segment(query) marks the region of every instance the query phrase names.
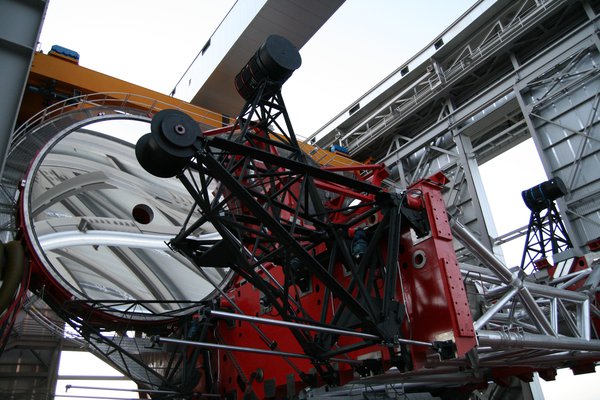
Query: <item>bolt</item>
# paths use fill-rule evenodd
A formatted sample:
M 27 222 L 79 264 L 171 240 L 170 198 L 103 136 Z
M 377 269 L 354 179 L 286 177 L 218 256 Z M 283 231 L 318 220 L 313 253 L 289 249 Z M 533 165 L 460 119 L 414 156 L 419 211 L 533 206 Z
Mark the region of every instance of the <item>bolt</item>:
M 180 135 L 182 135 L 186 133 L 186 131 L 185 127 L 181 124 L 176 124 L 174 128 L 176 133 Z

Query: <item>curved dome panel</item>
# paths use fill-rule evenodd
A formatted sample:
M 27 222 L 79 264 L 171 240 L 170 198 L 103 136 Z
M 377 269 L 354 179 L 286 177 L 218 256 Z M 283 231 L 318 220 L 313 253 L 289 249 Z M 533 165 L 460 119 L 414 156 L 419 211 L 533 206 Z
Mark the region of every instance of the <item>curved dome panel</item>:
M 230 275 L 228 268 L 198 268 L 185 258 L 168 247 L 167 242 L 179 232 L 193 207 L 193 201 L 176 179 L 157 179 L 143 170 L 136 160 L 133 143 L 142 135 L 150 131 L 149 119 L 142 116 L 100 113 L 91 118 L 56 131 L 39 150 L 27 173 L 21 199 L 23 220 L 28 242 L 35 256 L 45 289 L 53 292 L 54 301 L 75 301 L 85 307 L 92 307 L 112 317 L 117 316 L 130 320 L 157 321 L 183 314 L 194 303 L 210 298 L 217 286 L 225 285 Z M 194 238 L 210 246 L 221 238 L 211 225 L 205 224 L 194 232 Z

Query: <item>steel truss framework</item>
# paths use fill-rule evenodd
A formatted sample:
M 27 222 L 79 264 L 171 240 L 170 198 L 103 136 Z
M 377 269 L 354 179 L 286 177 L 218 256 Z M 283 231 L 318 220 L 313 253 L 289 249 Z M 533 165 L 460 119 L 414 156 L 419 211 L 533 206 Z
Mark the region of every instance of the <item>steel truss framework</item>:
M 176 396 L 192 392 L 192 388 L 185 384 L 190 381 L 189 376 L 195 373 L 194 362 L 183 348 L 177 346 L 167 349 L 160 349 L 153 345 L 152 335 L 168 335 L 174 332 L 186 336 L 193 312 L 200 306 L 197 302 L 188 302 L 188 316 L 173 318 L 158 326 L 142 326 L 131 319 L 131 314 L 143 309 L 150 310 L 153 304 L 161 304 L 165 301 L 149 301 L 115 302 L 82 300 L 50 305 L 53 309 L 68 325 L 73 331 L 70 335 L 87 343 L 87 350 L 107 362 L 135 382 L 141 390 L 161 390 L 161 395 Z M 114 314 L 114 308 L 120 306 L 124 309 L 121 315 L 114 315 L 118 321 L 111 326 L 105 323 L 99 323 L 97 317 L 99 313 L 108 312 Z M 172 302 L 181 305 L 180 301 Z
M 319 168 L 301 151 L 290 124 L 281 94 L 277 93 L 265 100 L 259 92 L 254 101 L 247 104 L 227 137 L 213 136 L 224 131 L 204 132 L 205 139 L 196 145 L 195 163 L 192 168 L 200 172 L 201 182 L 194 182 L 185 173 L 178 176 L 195 200 L 203 215 L 199 220 L 192 220 L 169 245 L 184 253 L 198 265 L 210 265 L 218 254 L 216 267 L 224 263 L 231 266 L 243 281 L 260 291 L 261 308 L 271 310 L 289 327 L 297 325 L 302 328 L 289 330 L 299 345 L 300 354 L 312 361 L 318 376 L 303 376 L 306 384 L 314 384 L 316 378 L 333 385 L 340 379 L 331 362 L 356 364 L 361 362 L 339 357 L 381 343 L 389 346 L 391 363 L 401 370 L 411 368 L 406 344 L 441 349 L 445 344 L 405 339 L 398 333 L 406 312 L 398 297 L 400 237 L 405 224 L 422 236 L 427 234 L 429 227 L 422 209 L 412 210 L 407 206 L 407 194 L 382 191 L 380 183 L 388 175 L 381 165 L 354 165 L 338 168 Z M 187 237 L 206 222 L 211 222 L 224 239 L 214 248 L 204 249 Z M 325 293 L 319 307 L 306 310 L 299 298 L 319 285 L 325 285 Z M 366 240 L 358 244 L 358 234 L 352 230 L 368 229 L 374 218 L 379 222 Z M 336 345 L 338 334 L 363 338 L 345 346 Z M 253 309 L 232 304 L 238 315 L 230 318 L 243 320 Z M 270 338 L 265 341 L 274 355 L 282 354 Z M 340 280 L 339 263 L 350 276 Z M 209 193 L 213 180 L 218 182 L 218 190 Z M 312 326 L 322 331 L 317 335 L 310 335 Z M 277 135 L 270 132 L 270 126 L 276 127 Z M 224 315 L 214 310 L 210 316 Z M 226 294 L 227 302 L 232 302 L 231 295 Z M 330 301 L 338 304 L 332 311 Z M 402 350 L 392 351 L 395 345 Z
M 346 124 L 336 127 L 339 137 L 323 136 L 317 142 L 323 146 L 341 139 L 357 159 L 374 154 L 393 169 L 391 178 L 400 179 L 403 188 L 442 169 L 450 179 L 445 201 L 454 221 L 452 229 L 479 345 L 467 355 L 450 360 L 428 359 L 429 370 L 421 373 L 391 372 L 384 376 L 355 382 L 355 387 L 388 389 L 389 379 L 418 388 L 494 380 L 494 371 L 521 371 L 527 376 L 534 368 L 550 379 L 556 367 L 573 367 L 581 371 L 590 370 L 600 355 L 597 294 L 600 271 L 591 258 L 575 258 L 571 272 L 554 280 L 542 274 L 527 276 L 505 265 L 493 252 L 494 246 L 508 238 L 496 238 L 480 184 L 477 165 L 530 136 L 534 138 L 548 175 L 561 175 L 571 193 L 558 203 L 569 231 L 576 233 L 574 238 L 580 253 L 586 253 L 585 244 L 598 236 L 597 191 L 598 93 L 598 3 L 593 1 L 502 1 L 485 27 L 458 45 L 445 44 L 427 66 L 411 68 L 405 76 L 413 82 L 389 99 L 387 103 L 368 115 L 357 112 Z M 200 147 L 195 168 L 228 184 L 217 196 L 207 192 L 208 183 L 182 179 L 206 213 L 218 226 L 228 250 L 250 243 L 237 255 L 238 271 L 246 282 L 255 282 L 266 295 L 262 311 L 278 310 L 287 324 L 319 325 L 320 319 L 306 319 L 295 295 L 301 291 L 303 271 L 292 261 L 297 255 L 327 282 L 328 294 L 339 289 L 339 284 L 328 278 L 329 265 L 323 265 L 313 253 L 326 241 L 316 233 L 331 230 L 318 210 L 319 180 L 332 179 L 335 185 L 326 189 L 349 194 L 389 214 L 400 209 L 402 195 L 390 202 L 374 202 L 372 185 L 360 181 L 358 189 L 342 176 L 315 168 L 295 151 L 293 133 L 280 139 L 258 134 L 276 120 L 273 115 L 284 117 L 280 98 L 269 104 L 244 110 L 241 128 L 234 130 L 230 140 L 212 140 L 210 146 Z M 375 337 L 389 339 L 385 322 L 376 316 L 379 304 L 371 305 L 346 296 L 348 311 L 365 318 L 361 327 L 341 324 L 345 334 L 359 334 L 359 342 L 373 344 Z M 323 354 L 305 328 L 295 333 L 303 351 L 312 360 L 326 361 L 341 355 L 333 351 Z M 352 240 L 338 235 L 331 247 L 359 273 L 364 266 L 352 257 Z M 255 333 L 294 370 L 291 354 L 276 347 L 276 341 L 256 326 L 267 318 L 248 321 Z M 209 261 L 208 251 L 194 251 L 184 232 L 171 243 L 193 259 Z M 279 285 L 261 268 L 276 260 L 286 267 L 289 280 Z M 212 318 L 241 320 L 239 297 L 226 296 L 233 315 L 217 314 Z M 6 193 L 6 210 L 13 209 L 14 195 L 20 178 L 15 174 Z M 329 380 L 331 369 L 327 363 L 320 364 L 321 376 Z M 241 379 L 248 388 L 256 377 L 242 372 Z M 243 210 L 234 200 L 239 196 L 254 208 Z M 246 142 L 237 142 L 234 136 L 247 129 Z M 264 150 L 273 148 L 286 155 L 274 158 Z M 361 207 L 337 205 L 338 214 Z M 232 347 L 219 350 L 235 361 Z M 347 226 L 369 216 L 365 211 L 358 220 L 344 222 Z M 300 183 L 301 193 L 293 190 L 290 182 Z M 255 117 L 269 123 L 256 126 L 252 121 Z M 320 341 L 335 334 L 331 329 L 322 335 Z M 368 292 L 355 281 L 356 292 Z M 232 366 L 239 374 L 241 366 L 232 360 Z M 273 219 L 274 211 L 288 218 Z M 267 197 L 266 188 L 279 187 Z M 287 121 L 277 128 L 287 132 Z M 119 334 L 110 339 L 118 344 Z M 562 146 L 574 149 L 570 155 Z M 14 221 L 2 221 L 14 228 Z M 524 229 L 510 236 L 524 235 Z M 121 353 L 109 350 L 106 355 Z M 363 170 L 367 176 L 375 171 Z
M 451 188 L 446 197 L 449 211 L 472 230 L 490 247 L 525 234 L 526 227 L 498 238 L 489 212 L 477 166 L 530 137 L 534 138 L 548 176 L 559 175 L 571 190 L 565 201 L 559 202 L 559 207 L 580 255 L 585 251 L 581 248 L 599 236 L 597 215 L 592 204 L 595 192 L 595 178 L 581 175 L 595 162 L 594 138 L 597 132 L 597 72 L 593 59 L 598 50 L 597 26 L 598 2 L 540 1 L 500 2 L 490 9 L 490 19 L 481 18 L 454 39 L 437 49 L 424 64 L 401 66 L 389 79 L 396 80 L 399 88 L 381 95 L 371 104 L 361 104 L 361 109 L 351 115 L 343 114 L 314 135 L 313 141 L 324 147 L 340 142 L 358 159 L 370 157 L 380 161 L 392 168 L 392 175 L 402 187 L 442 169 L 449 175 Z M 562 111 L 543 116 L 528 103 L 536 98 L 532 91 L 536 86 L 544 97 L 538 107 L 562 107 Z M 563 97 L 561 103 L 552 102 L 545 92 L 551 92 Z M 400 71 L 407 66 L 411 68 L 401 77 Z M 563 150 L 569 147 L 577 149 L 571 154 Z
M 353 248 L 347 240 L 341 240 L 331 226 L 347 229 L 366 219 L 373 210 L 385 215 L 373 236 L 378 238 L 380 228 L 388 229 L 388 240 L 400 238 L 379 198 L 365 198 L 355 211 L 365 207 L 365 211 L 342 223 L 324 219 L 323 198 L 315 191 L 324 190 L 347 194 L 352 198 L 362 198 L 358 193 L 382 195 L 374 187 L 317 169 L 298 161 L 302 156 L 294 151 L 293 132 L 278 139 L 263 136 L 259 133 L 282 115 L 287 123 L 282 100 L 277 96 L 266 103 L 249 105 L 239 120 L 245 124 L 238 130 L 235 126 L 228 138 L 212 137 L 210 132 L 196 144 L 195 169 L 208 179 L 193 183 L 183 173 L 179 177 L 196 200 L 204 215 L 200 220 L 192 222 L 170 243 L 201 266 L 214 260 L 214 254 L 195 245 L 187 236 L 204 223 L 209 222 L 216 226 L 227 245 L 221 255 L 237 254 L 230 262 L 243 279 L 261 292 L 261 308 L 275 309 L 284 326 L 310 330 L 310 325 L 320 325 L 323 331 L 341 329 L 347 333 L 358 327 L 354 335 L 366 334 L 390 342 L 390 333 L 399 327 L 376 315 L 387 315 L 375 304 L 355 300 L 366 299 L 374 287 L 361 288 L 360 277 L 365 276 L 366 261 L 377 253 L 369 248 L 359 263 L 352 259 Z M 491 380 L 502 381 L 501 376 L 518 375 L 526 379 L 534 370 L 551 379 L 557 367 L 570 366 L 579 370 L 592 370 L 600 351 L 600 344 L 594 323 L 597 314 L 596 291 L 600 276 L 594 265 L 575 272 L 566 278 L 549 280 L 547 276 L 528 276 L 520 269 L 510 269 L 480 240 L 459 221 L 453 220 L 452 233 L 477 264 L 460 264 L 466 289 L 471 290 L 470 305 L 478 346 L 456 359 L 427 358 L 428 370 L 403 371 L 405 365 L 398 365 L 398 371 L 351 384 L 365 387 L 365 394 L 373 384 L 383 385 L 381 391 L 389 390 L 385 383 L 391 379 L 412 383 L 414 390 L 434 390 L 446 379 L 453 379 L 455 384 L 462 385 Z M 328 319 L 314 320 L 298 301 L 303 272 L 312 274 L 362 323 L 357 326 L 338 324 L 341 313 L 336 314 L 327 326 Z M 315 366 L 324 366 L 319 375 L 327 383 L 334 383 L 326 361 L 344 362 L 335 357 L 374 343 L 366 336 L 364 343 L 329 352 L 322 342 L 295 330 L 294 335 L 301 348 L 300 354 L 285 352 L 272 346 L 271 356 L 310 358 Z M 323 244 L 336 255 L 328 260 L 339 258 L 350 265 L 352 279 L 350 289 L 339 286 L 331 274 L 332 264 L 319 264 L 319 248 Z M 236 310 L 234 314 L 214 311 L 212 316 L 272 325 L 268 319 L 244 316 L 249 307 L 235 304 L 229 294 L 226 303 Z M 162 339 L 157 341 L 231 351 L 269 352 L 263 350 L 231 345 L 218 338 L 220 344 Z M 390 248 L 388 243 L 386 272 L 401 260 L 392 257 L 399 248 Z M 283 276 L 265 267 L 271 263 L 282 265 Z M 220 182 L 217 192 L 208 193 L 212 178 Z M 246 368 L 239 358 L 234 364 L 238 373 Z M 348 209 L 335 207 L 326 211 L 332 215 Z M 430 228 L 440 236 L 445 235 L 441 226 Z M 313 203 L 308 178 L 314 178 Z M 412 257 L 414 266 L 420 250 L 413 249 Z M 252 377 L 245 376 L 245 387 L 252 386 Z M 413 220 L 412 229 L 419 230 L 418 218 Z M 354 298 L 350 294 L 355 285 L 359 295 Z M 426 344 L 405 342 L 396 338 L 397 343 L 420 345 Z M 452 278 L 449 270 L 442 280 Z M 410 293 L 410 288 L 401 288 L 404 294 Z M 301 181 L 300 190 L 292 185 Z M 387 282 L 396 278 L 385 275 Z M 240 301 L 246 297 L 239 295 L 235 299 Z M 387 288 L 379 296 L 384 299 Z M 321 316 L 328 314 L 324 306 Z M 406 192 L 398 204 L 403 204 Z M 422 255 L 433 256 L 425 250 Z M 343 389 L 339 395 L 348 396 Z M 294 266 L 295 257 L 301 260 Z M 322 182 L 336 184 L 336 188 Z M 286 157 L 278 156 L 285 150 Z M 304 383 L 314 385 L 310 379 Z M 432 209 L 439 210 L 432 202 Z M 273 345 L 271 339 L 264 342 Z
M 381 196 L 381 188 L 373 183 L 382 183 L 386 175 L 378 165 L 328 169 L 317 168 L 294 147 L 294 138 L 260 134 L 260 128 L 279 123 L 276 118 L 285 118 L 282 100 L 278 96 L 270 103 L 248 109 L 241 120 L 247 125 L 232 130 L 229 139 L 207 133 L 205 147 L 199 146 L 194 169 L 201 171 L 199 182 L 182 174 L 181 179 L 195 197 L 205 216 L 202 220 L 191 221 L 171 243 L 201 265 L 213 259 L 207 249 L 186 236 L 210 219 L 224 238 L 230 238 L 224 254 L 236 254 L 233 260 L 242 278 L 239 289 L 251 294 L 250 286 L 258 286 L 265 295 L 261 303 L 261 310 L 275 309 L 281 314 L 285 329 L 291 329 L 302 344 L 294 353 L 278 348 L 281 344 L 257 325 L 269 323 L 270 318 L 245 319 L 241 297 L 221 292 L 228 300 L 220 305 L 206 304 L 203 309 L 215 310 L 207 314 L 204 332 L 197 336 L 190 335 L 191 320 L 178 321 L 178 338 L 196 338 L 190 342 L 173 340 L 179 347 L 162 349 L 152 345 L 150 334 L 161 333 L 161 341 L 168 345 L 164 332 L 136 327 L 137 334 L 123 333 L 131 328 L 125 322 L 112 334 L 94 324 L 94 307 L 85 315 L 76 314 L 62 315 L 95 350 L 145 387 L 186 393 L 185 377 L 193 373 L 188 346 L 201 346 L 200 354 L 215 345 L 231 360 L 233 375 L 238 374 L 246 387 L 251 387 L 256 377 L 245 372 L 235 353 L 241 350 L 255 352 L 260 349 L 236 346 L 227 332 L 209 344 L 197 339 L 210 338 L 205 328 L 218 321 L 232 320 L 249 322 L 250 328 L 267 346 L 266 353 L 283 359 L 290 368 L 301 371 L 295 358 L 308 360 L 323 368 L 320 375 L 324 380 L 335 379 L 330 362 L 357 365 L 342 355 L 381 342 L 411 348 L 434 348 L 434 341 L 410 341 L 394 335 L 402 318 L 394 302 L 388 303 L 391 311 L 382 312 L 383 301 L 362 301 L 375 286 L 362 287 L 359 279 L 350 279 L 349 283 L 359 295 L 349 298 L 328 273 L 331 265 L 321 264 L 318 250 L 323 244 L 351 267 L 350 276 L 363 276 L 374 267 L 365 262 L 376 252 L 377 235 L 396 235 L 407 228 L 425 235 L 428 228 L 419 223 L 422 217 L 403 206 L 409 192 Z M 599 347 L 591 317 L 597 313 L 594 294 L 598 283 L 598 270 L 587 269 L 547 285 L 542 281 L 534 282 L 507 267 L 457 221 L 452 231 L 468 251 L 486 267 L 460 263 L 467 289 L 473 289 L 470 300 L 479 346 L 464 356 L 452 359 L 427 359 L 428 372 L 397 372 L 352 384 L 371 388 L 383 385 L 372 394 L 388 390 L 387 380 L 410 382 L 410 390 L 420 391 L 451 387 L 446 380 L 453 379 L 454 385 L 474 384 L 493 379 L 493 371 L 504 371 L 508 364 L 523 368 L 524 377 L 536 368 L 551 376 L 553 367 L 567 365 L 582 368 L 597 359 Z M 311 264 L 308 270 L 326 285 L 327 297 L 341 297 L 345 303 L 338 310 L 339 324 L 326 324 L 305 314 L 296 295 L 305 290 L 304 271 L 293 264 L 293 257 L 302 253 Z M 363 258 L 355 259 L 353 243 L 343 230 L 367 220 L 377 212 L 383 215 Z M 323 192 L 342 194 L 361 203 L 329 202 L 327 212 L 343 216 L 334 225 L 317 206 L 327 199 Z M 358 338 L 346 347 L 322 351 L 327 338 L 339 335 Z M 383 254 L 395 264 L 403 260 L 388 256 L 398 253 L 398 248 L 384 246 Z M 265 267 L 271 263 L 287 266 L 283 275 L 268 276 L 276 272 Z M 215 194 L 209 193 L 210 179 L 227 182 Z M 437 257 L 414 249 L 405 257 L 418 264 L 418 254 Z M 351 178 L 339 172 L 361 173 L 371 181 Z M 318 196 L 312 202 L 308 188 L 311 179 Z M 400 226 L 390 223 L 398 211 L 403 215 Z M 233 314 L 218 311 L 224 305 L 232 307 Z M 390 288 L 377 289 L 382 300 Z M 578 291 L 568 290 L 578 283 L 586 283 Z M 358 315 L 359 325 L 347 316 L 351 313 Z M 321 328 L 317 337 L 306 333 Z M 69 313 L 61 303 L 56 309 Z M 402 366 L 407 361 L 396 360 L 396 365 Z M 332 225 L 341 229 L 332 233 Z M 328 313 L 324 305 L 320 314 Z
M 598 182 L 600 171 L 598 157 L 598 52 L 600 41 L 597 34 L 599 6 L 598 1 L 519 1 L 497 3 L 497 8 L 491 7 L 489 18 L 481 18 L 461 35 L 432 52 L 422 64 L 407 63 L 398 69 L 382 87 L 395 87 L 382 95 L 375 87 L 372 92 L 379 96 L 370 103 L 360 100 L 360 109 L 355 104 L 314 135 L 312 142 L 324 147 L 334 143 L 346 146 L 356 159 L 373 158 L 390 166 L 395 184 L 405 187 L 417 180 L 442 170 L 450 179 L 444 202 L 456 223 L 453 231 L 464 280 L 469 292 L 479 342 L 478 357 L 481 366 L 498 366 L 504 363 L 524 366 L 543 365 L 549 368 L 593 364 L 598 351 L 596 338 L 598 328 L 592 321 L 598 317 L 597 298 L 598 268 L 594 261 L 595 253 L 586 246 L 598 238 Z M 561 276 L 548 277 L 545 273 L 525 276 L 504 265 L 496 246 L 526 235 L 527 225 L 499 237 L 495 231 L 477 166 L 530 137 L 534 140 L 548 177 L 558 176 L 566 182 L 570 192 L 557 204 L 575 248 L 556 258 L 567 260 Z M 576 294 L 564 289 L 578 289 Z
M 557 254 L 569 250 L 572 246 L 567 232 L 554 202 L 547 202 L 547 206 L 545 210 L 532 210 L 526 238 L 525 247 L 520 267 L 524 270 L 530 273 L 539 269 L 535 262 L 546 262 L 550 264 L 547 257 L 551 254 Z M 552 260 L 554 265 L 561 260 Z

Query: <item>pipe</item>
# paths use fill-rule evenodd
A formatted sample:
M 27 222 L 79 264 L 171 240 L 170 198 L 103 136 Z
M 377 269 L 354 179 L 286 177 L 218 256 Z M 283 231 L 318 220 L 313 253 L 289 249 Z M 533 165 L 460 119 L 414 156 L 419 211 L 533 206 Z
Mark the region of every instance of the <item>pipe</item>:
M 168 343 L 179 344 L 189 346 L 220 350 L 233 351 L 248 352 L 258 354 L 276 356 L 313 360 L 316 358 L 309 355 L 271 350 L 261 349 L 212 343 L 168 338 L 163 338 L 155 335 L 152 339 L 155 344 Z M 362 364 L 362 361 L 347 359 L 332 358 L 328 361 L 355 364 Z
M 569 311 L 560 299 L 557 299 L 558 311 L 562 316 L 564 323 L 570 331 L 574 336 L 580 335 L 580 332 L 577 326 L 576 322 L 572 317 Z
M 295 329 L 301 329 L 329 333 L 337 335 L 353 336 L 369 340 L 381 341 L 382 339 L 376 335 L 359 332 L 345 330 L 320 326 L 316 326 L 284 321 L 257 317 L 214 310 L 209 310 L 209 316 L 252 322 L 284 327 Z M 425 343 L 430 347 L 431 343 Z
M 538 367 L 546 364 L 550 364 L 553 366 L 559 365 L 565 362 L 571 364 L 575 361 L 581 361 L 583 360 L 594 361 L 600 358 L 600 352 L 585 352 L 561 351 L 561 352 L 530 357 L 524 357 L 514 362 L 520 365 L 527 364 L 534 364 Z M 497 365 L 497 366 L 506 367 L 506 360 L 498 360 L 498 361 L 482 359 L 480 358 L 479 362 L 481 367 L 485 367 Z
M 486 263 L 493 272 L 506 284 L 511 284 L 515 278 L 514 273 L 486 247 L 463 225 L 455 219 L 452 219 L 451 229 L 453 234 L 470 250 L 480 259 Z
M 583 302 L 588 299 L 588 294 L 571 290 L 557 288 L 552 286 L 539 284 L 525 281 L 522 285 L 529 290 L 533 294 L 549 297 L 554 297 L 566 300 L 577 302 Z
M 529 289 L 536 293 L 548 295 L 552 293 L 558 296 L 580 297 L 580 295 L 574 295 L 562 290 L 542 285 L 530 284 L 526 285 L 519 277 L 517 273 L 513 273 L 509 268 L 478 240 L 466 227 L 456 220 L 452 220 L 452 233 L 470 250 L 481 260 L 485 262 L 492 271 L 506 284 L 518 289 L 522 301 L 539 330 L 544 333 L 550 335 L 555 335 L 551 324 L 547 319 L 542 311 L 536 302 Z
M 548 335 L 554 335 L 556 334 L 552 328 L 552 326 L 538 305 L 535 299 L 527 288 L 521 287 L 519 291 L 519 295 L 523 303 L 526 307 L 529 312 L 530 317 L 533 319 L 536 325 L 540 331 Z
M 560 337 L 522 332 L 506 332 L 481 330 L 477 332 L 478 341 L 480 346 L 492 346 L 496 348 L 529 348 L 559 350 L 592 351 L 600 351 L 600 340 L 590 340 L 567 337 Z
M 592 270 L 591 269 L 587 269 L 582 271 L 578 271 L 574 273 L 566 275 L 557 279 L 553 279 L 551 283 L 556 284 L 561 282 L 565 282 L 557 286 L 557 287 L 562 289 L 567 288 L 572 285 L 591 274 Z
M 166 390 L 139 389 L 114 388 L 100 387 L 81 386 L 69 384 L 65 386 L 65 393 L 70 389 L 79 389 L 94 390 L 113 391 L 117 391 L 136 392 L 140 393 L 163 394 L 179 394 L 179 392 Z
M 584 339 L 589 340 L 591 339 L 591 332 L 590 309 L 590 302 L 589 298 L 578 307 L 581 307 L 581 335 Z
M 551 316 L 550 320 L 552 327 L 555 332 L 559 332 L 559 321 L 558 304 L 559 300 L 557 298 L 554 298 L 550 299 L 550 316 Z
M 101 400 L 139 400 L 139 396 L 138 398 L 127 398 L 119 397 L 99 396 L 95 395 L 91 396 L 77 395 L 55 394 L 52 395 L 53 398 L 72 398 L 76 400 L 84 399 Z
M 477 330 L 481 329 L 488 321 L 516 295 L 519 290 L 519 288 L 514 287 L 509 291 L 499 300 L 482 315 L 474 324 L 474 329 Z
M 136 248 L 146 248 L 167 250 L 170 247 L 165 243 L 172 239 L 174 235 L 161 235 L 114 231 L 89 230 L 84 232 L 74 231 L 59 232 L 38 236 L 38 240 L 41 246 L 44 251 L 49 251 L 66 247 L 90 245 L 125 246 Z M 222 237 L 217 233 L 208 233 L 193 239 L 205 244 L 205 241 L 217 242 Z

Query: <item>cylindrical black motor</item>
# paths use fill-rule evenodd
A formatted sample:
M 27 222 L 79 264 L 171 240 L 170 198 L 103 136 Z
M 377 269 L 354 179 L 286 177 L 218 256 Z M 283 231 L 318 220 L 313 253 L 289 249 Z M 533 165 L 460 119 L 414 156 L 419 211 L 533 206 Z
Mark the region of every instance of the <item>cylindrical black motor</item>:
M 137 160 L 144 169 L 155 176 L 163 178 L 172 177 L 180 173 L 188 164 L 195 153 L 194 143 L 201 135 L 200 126 L 190 117 L 181 111 L 169 109 L 161 111 L 154 116 L 151 123 L 151 132 L 142 136 L 136 144 L 135 151 Z
M 538 212 L 543 210 L 549 206 L 549 203 L 565 195 L 567 191 L 565 184 L 558 176 L 554 178 L 537 185 L 536 185 L 529 189 L 522 191 L 522 197 L 526 206 L 531 210 Z
M 292 43 L 282 36 L 276 35 L 270 35 L 242 69 L 235 77 L 235 87 L 239 94 L 247 101 L 252 101 L 261 85 L 265 84 L 265 88 L 262 97 L 268 97 L 274 94 L 301 64 L 301 57 L 298 51 Z

